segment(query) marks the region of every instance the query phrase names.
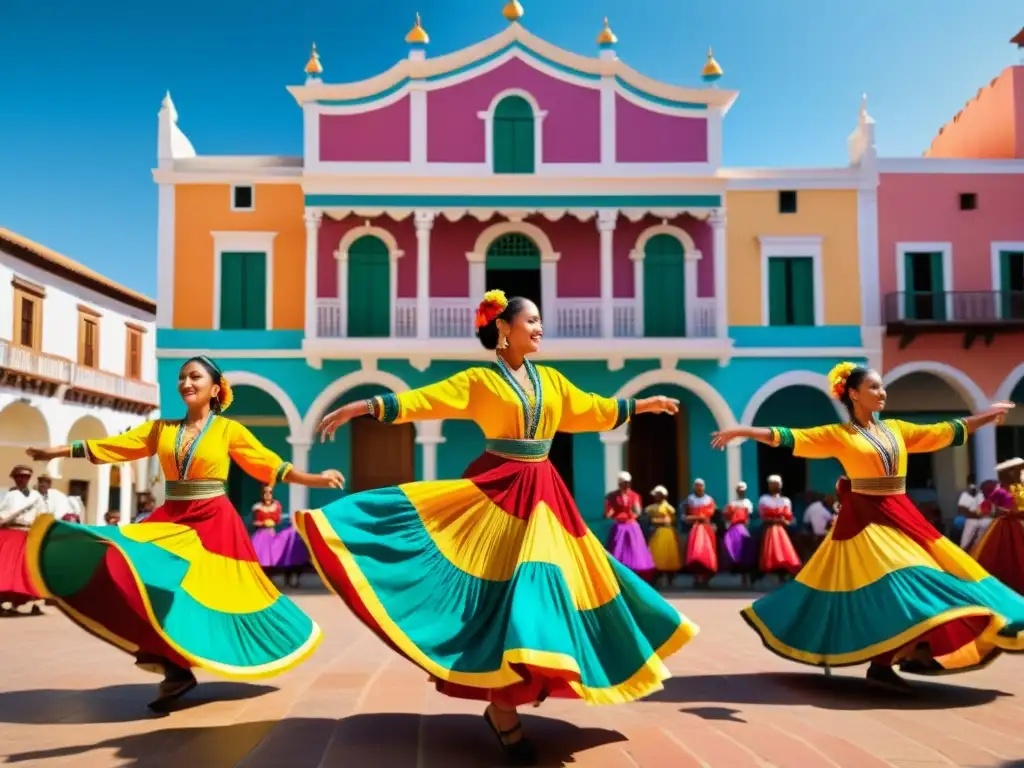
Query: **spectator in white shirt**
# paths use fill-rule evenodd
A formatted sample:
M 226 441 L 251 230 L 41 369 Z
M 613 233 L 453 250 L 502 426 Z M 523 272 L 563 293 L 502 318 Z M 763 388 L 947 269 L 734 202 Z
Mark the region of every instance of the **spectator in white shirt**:
M 968 551 L 982 536 L 991 522 L 991 516 L 981 507 L 984 497 L 976 483 L 976 479 L 973 475 L 969 475 L 967 481 L 967 487 L 961 494 L 958 501 L 958 514 L 965 518 L 964 527 L 960 543 L 961 548 Z
M 817 496 L 813 502 L 807 507 L 804 513 L 803 522 L 805 527 L 809 527 L 819 543 L 824 539 L 832 523 L 833 517 L 833 512 L 829 509 L 830 505 L 825 503 L 821 496 Z

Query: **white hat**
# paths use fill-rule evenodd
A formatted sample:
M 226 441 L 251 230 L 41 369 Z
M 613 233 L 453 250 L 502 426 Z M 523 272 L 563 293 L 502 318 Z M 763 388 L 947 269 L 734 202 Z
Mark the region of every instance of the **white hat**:
M 1020 466 L 1024 466 L 1024 458 L 1016 457 L 997 464 L 994 469 L 998 473 Z
M 736 489 L 739 491 L 746 491 L 747 489 L 747 485 L 745 482 L 741 481 L 737 484 Z
M 621 471 L 618 476 L 618 482 L 623 483 L 632 483 L 632 478 L 631 474 L 627 471 Z
M 698 485 L 705 486 L 705 481 L 701 478 L 696 478 L 693 482 L 694 486 Z
M 662 485 L 656 485 L 651 492 L 651 495 L 659 495 L 668 496 L 668 492 L 666 487 Z
M 767 477 L 766 481 L 769 485 L 774 483 L 777 484 L 781 487 L 783 485 L 781 476 L 775 474 Z

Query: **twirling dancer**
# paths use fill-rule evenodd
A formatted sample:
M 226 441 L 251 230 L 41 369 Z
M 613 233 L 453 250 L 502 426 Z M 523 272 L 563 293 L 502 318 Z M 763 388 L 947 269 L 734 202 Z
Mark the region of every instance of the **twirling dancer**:
M 747 484 L 741 481 L 736 488 L 736 498 L 728 504 L 723 512 L 723 517 L 728 527 L 723 537 L 723 548 L 730 572 L 740 574 L 742 587 L 750 586 L 751 577 L 757 567 L 758 556 L 757 545 L 749 530 L 749 525 L 753 510 L 753 504 L 746 496 Z
M 987 494 L 984 502 L 994 515 L 994 519 L 971 554 L 983 568 L 1019 594 L 1024 594 L 1024 475 L 1024 459 L 1014 458 L 996 465 L 995 469 L 998 477 L 998 485 Z
M 716 531 L 712 521 L 716 506 L 714 499 L 706 494 L 704 480 L 697 478 L 693 484 L 693 491 L 686 500 L 686 521 L 690 526 L 686 544 L 685 570 L 694 574 L 694 585 L 699 588 L 708 588 L 711 578 L 718 572 L 718 559 Z
M 317 476 L 301 472 L 261 445 L 245 426 L 219 415 L 231 404 L 231 389 L 218 367 L 206 356 L 188 360 L 179 371 L 178 389 L 187 409 L 184 419 L 151 421 L 120 435 L 46 449 L 28 449 L 33 459 L 42 461 L 65 457 L 86 458 L 95 464 L 128 462 L 158 455 L 165 478 L 165 503 L 140 524 L 92 527 L 58 521 L 48 514 L 38 517 L 29 534 L 27 564 L 36 588 L 86 631 L 135 656 L 138 667 L 164 676 L 151 709 L 162 710 L 197 684 L 191 670 L 197 667 L 235 679 L 259 679 L 281 672 L 306 659 L 321 639 L 321 629 L 290 600 L 279 593 L 261 569 L 242 520 L 223 491 L 231 460 L 262 483 L 285 482 L 323 488 L 341 488 L 342 476 L 334 469 Z
M 676 511 L 672 505 L 667 502 L 668 491 L 663 485 L 658 485 L 651 491 L 654 502 L 644 510 L 653 530 L 648 545 L 658 579 L 663 581 L 665 587 L 671 587 L 675 575 L 682 570 L 682 540 L 676 528 Z
M 282 506 L 273 496 L 273 486 L 267 485 L 263 489 L 261 500 L 252 506 L 253 524 L 257 529 L 252 535 L 252 544 L 260 564 L 268 575 L 272 576 L 283 572 L 286 583 L 293 588 L 299 586 L 301 570 L 310 563 L 309 556 L 302 538 L 293 526 L 289 525 L 281 531 L 282 515 Z
M 632 701 L 656 691 L 670 674 L 662 661 L 693 637 L 698 630 L 632 571 L 615 561 L 585 525 L 571 495 L 547 457 L 554 433 L 613 430 L 637 413 L 677 413 L 678 401 L 662 396 L 633 400 L 614 400 L 582 392 L 553 368 L 535 366 L 527 357 L 538 352 L 543 334 L 539 310 L 533 302 L 490 290 L 477 310 L 477 334 L 485 348 L 498 351 L 493 364 L 473 367 L 428 387 L 348 404 L 325 417 L 318 428 L 325 437 L 356 417 L 369 416 L 390 424 L 437 419 L 475 420 L 486 436 L 485 452 L 469 466 L 461 480 L 422 481 L 349 495 L 320 510 L 298 513 L 297 522 L 322 578 L 385 643 L 429 673 L 440 693 L 490 702 L 483 715 L 511 762 L 536 765 L 537 750 L 523 734 L 516 707 L 550 697 L 577 698 L 594 705 Z
M 839 458 L 850 481 L 840 483 L 841 510 L 824 542 L 797 577 L 743 610 L 743 616 L 769 649 L 785 658 L 811 665 L 835 667 L 871 662 L 866 676 L 872 683 L 904 691 L 910 687 L 892 668 L 919 674 L 962 672 L 990 662 L 1002 651 L 1024 651 L 1024 599 L 994 578 L 952 542 L 939 535 L 904 494 L 908 453 L 933 452 L 952 445 L 963 445 L 968 435 L 984 425 L 1001 421 L 1012 404 L 1000 402 L 984 413 L 927 426 L 876 417 L 885 407 L 886 392 L 877 372 L 846 362 L 829 373 L 834 395 L 847 407 L 851 422 L 806 429 L 744 427 L 715 433 L 711 444 L 721 449 L 734 439 L 749 438 L 773 447 L 792 446 L 795 456 L 812 459 Z
M 40 597 L 33 585 L 26 567 L 26 549 L 28 530 L 35 518 L 46 510 L 44 497 L 29 485 L 33 470 L 25 465 L 16 465 L 10 473 L 15 485 L 0 502 L 0 616 L 16 614 L 19 608 L 30 605 L 32 615 L 41 615 Z
M 788 575 L 795 575 L 800 571 L 802 563 L 793 543 L 787 527 L 794 519 L 791 500 L 781 494 L 782 486 L 782 479 L 778 474 L 767 477 L 768 493 L 761 496 L 758 503 L 758 511 L 763 524 L 759 556 L 759 569 L 761 573 L 778 575 L 780 581 Z

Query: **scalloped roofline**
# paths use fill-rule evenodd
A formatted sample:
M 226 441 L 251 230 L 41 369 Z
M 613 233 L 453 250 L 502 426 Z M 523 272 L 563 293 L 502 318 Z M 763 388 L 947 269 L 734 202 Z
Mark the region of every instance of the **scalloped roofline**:
M 474 70 L 509 51 L 521 57 L 531 57 L 564 73 L 569 79 L 597 81 L 605 77 L 613 77 L 621 86 L 637 95 L 659 103 L 682 108 L 715 108 L 727 111 L 738 96 L 738 92 L 713 88 L 693 88 L 663 83 L 640 73 L 618 59 L 604 59 L 577 54 L 554 45 L 530 32 L 519 23 L 512 23 L 504 30 L 482 41 L 456 51 L 432 58 L 401 60 L 383 73 L 361 81 L 335 84 L 312 80 L 303 85 L 295 85 L 286 87 L 300 105 L 325 102 L 335 106 L 370 106 L 375 102 L 397 92 L 414 82 L 440 82 Z

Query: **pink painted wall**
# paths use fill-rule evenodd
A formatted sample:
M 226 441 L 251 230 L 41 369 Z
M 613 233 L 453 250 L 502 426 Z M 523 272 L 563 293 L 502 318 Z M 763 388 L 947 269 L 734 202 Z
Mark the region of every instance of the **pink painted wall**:
M 407 96 L 392 104 L 372 111 L 344 115 L 320 114 L 320 160 L 327 162 L 401 162 L 410 160 L 410 98 Z
M 629 298 L 635 296 L 634 265 L 630 255 L 640 235 L 650 227 L 662 223 L 660 219 L 648 216 L 637 222 L 632 222 L 623 217 L 619 217 L 614 235 L 614 254 L 613 261 L 615 298 Z M 697 297 L 711 297 L 715 295 L 714 272 L 713 233 L 709 224 L 685 215 L 668 220 L 668 223 L 680 227 L 690 234 L 696 247 L 702 254 L 702 259 L 698 262 L 697 271 L 698 278 Z
M 441 216 L 436 218 L 431 235 L 431 267 L 430 288 L 432 296 L 443 298 L 463 298 L 469 295 L 469 270 L 466 254 L 473 251 L 478 234 L 491 222 L 479 222 L 468 215 L 453 223 Z
M 334 254 L 346 232 L 354 228 L 363 226 L 367 220 L 351 215 L 339 221 L 324 216 L 319 232 L 318 247 L 318 279 L 317 298 L 334 298 L 338 296 L 338 261 Z M 416 297 L 416 242 L 414 226 L 411 217 L 398 223 L 386 216 L 371 219 L 371 225 L 387 230 L 395 237 L 399 249 L 405 253 L 398 261 L 398 298 Z
M 708 129 L 706 119 L 667 115 L 642 108 L 617 95 L 616 100 L 616 161 L 620 163 L 693 162 L 705 162 L 708 156 Z
M 959 370 L 975 382 L 988 397 L 994 398 L 996 391 L 1020 363 L 1022 359 L 1019 333 L 996 336 L 989 347 L 977 340 L 970 350 L 963 350 L 962 337 L 942 334 L 917 336 L 905 349 L 900 349 L 899 338 L 886 336 L 883 343 L 883 357 L 885 372 L 905 363 L 923 361 L 939 362 Z
M 600 161 L 600 94 L 598 90 L 576 86 L 553 78 L 533 68 L 521 59 L 514 58 L 495 69 L 471 79 L 443 89 L 429 91 L 427 96 L 428 128 L 428 161 L 433 162 L 485 162 L 485 124 L 478 116 L 479 112 L 486 111 L 497 94 L 512 87 L 525 90 L 535 98 L 541 109 L 548 112 L 543 124 L 543 162 L 558 162 L 567 163 Z
M 929 153 L 930 157 L 993 159 L 1024 158 L 1024 66 L 1007 67 L 997 78 L 979 90 L 956 116 L 947 123 L 932 141 Z

